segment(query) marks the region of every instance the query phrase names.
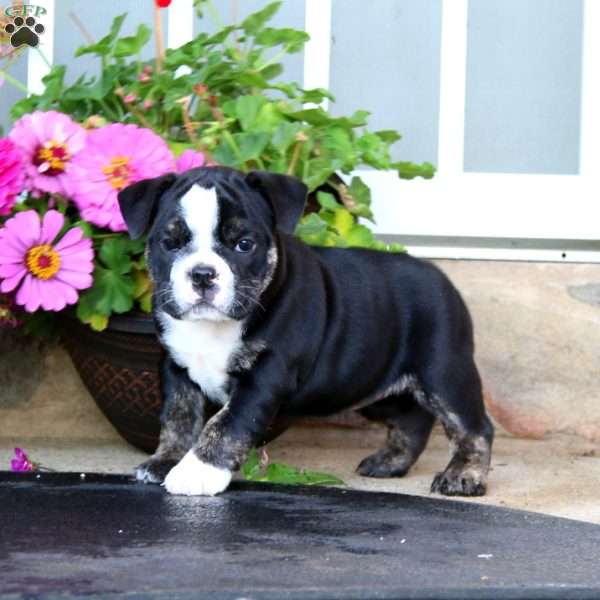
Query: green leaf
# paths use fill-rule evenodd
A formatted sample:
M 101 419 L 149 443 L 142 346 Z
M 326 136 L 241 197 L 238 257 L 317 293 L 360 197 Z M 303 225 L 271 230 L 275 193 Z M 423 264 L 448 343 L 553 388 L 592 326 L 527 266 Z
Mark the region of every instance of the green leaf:
M 285 45 L 287 53 L 294 53 L 300 51 L 305 43 L 311 38 L 306 32 L 287 28 L 265 28 L 256 34 L 255 39 L 256 43 L 269 47 L 280 45 Z
M 151 29 L 144 24 L 140 24 L 135 35 L 121 38 L 117 40 L 114 49 L 114 56 L 119 57 L 124 57 L 138 54 L 147 43 L 151 36 Z
M 398 171 L 399 177 L 406 179 L 412 179 L 416 177 L 422 177 L 426 179 L 431 179 L 435 173 L 435 168 L 431 163 L 427 162 L 420 164 L 411 163 L 411 162 L 400 161 L 393 164 L 391 166 Z
M 126 274 L 130 272 L 132 267 L 132 263 L 127 251 L 132 250 L 128 240 L 121 238 L 110 238 L 103 241 L 99 254 L 99 258 L 106 267 L 118 274 Z
M 401 139 L 402 136 L 395 130 L 380 130 L 375 132 L 374 131 L 374 135 L 378 136 L 380 139 L 388 144 L 392 144 L 397 141 Z
M 357 158 L 355 149 L 348 130 L 341 127 L 328 127 L 322 139 L 322 147 L 324 152 L 329 155 L 336 157 L 342 164 L 341 168 L 345 171 L 350 171 L 355 166 Z
M 284 71 L 283 65 L 279 64 L 272 64 L 261 69 L 260 72 L 263 78 L 267 81 L 272 79 L 280 75 Z
M 260 466 L 256 449 L 252 449 L 248 456 L 246 462 L 242 465 L 241 470 L 242 474 L 246 480 L 250 480 L 254 478 L 259 475 L 260 470 Z
M 369 187 L 364 183 L 360 177 L 354 176 L 348 189 L 348 192 L 352 198 L 353 204 L 347 206 L 351 213 L 357 216 L 363 217 L 373 221 L 373 214 L 370 207 L 371 203 L 371 192 Z
M 328 193 L 319 191 L 317 194 L 317 199 L 319 203 L 323 208 L 334 211 L 340 206 L 333 194 Z
M 270 138 L 270 134 L 267 132 L 250 132 L 248 133 L 241 133 L 233 136 L 238 146 L 242 163 L 245 162 L 258 159 L 269 142 Z
M 267 99 L 265 97 L 257 95 L 240 96 L 235 102 L 235 115 L 239 119 L 241 127 L 245 131 L 252 129 L 256 121 L 262 107 L 267 103 Z
M 384 169 L 389 168 L 390 164 L 388 144 L 381 139 L 378 135 L 366 132 L 356 142 L 356 144 L 363 156 L 362 157 L 365 162 L 370 165 L 380 169 Z
M 320 246 L 324 244 L 327 238 L 328 225 L 317 213 L 311 213 L 303 218 L 296 228 L 295 234 L 307 244 Z
M 334 127 L 335 126 L 342 127 L 345 129 L 352 129 L 357 127 L 366 125 L 368 117 L 370 113 L 367 111 L 357 111 L 350 117 L 333 117 L 326 111 L 321 108 L 312 108 L 288 113 L 288 116 L 293 119 L 306 122 L 317 127 L 328 126 Z
M 285 153 L 288 148 L 296 141 L 296 135 L 303 130 L 303 126 L 301 123 L 284 121 L 278 125 L 271 140 L 272 145 L 281 153 Z
M 305 184 L 312 190 L 316 189 L 328 180 L 332 174 L 342 167 L 342 161 L 331 157 L 319 157 L 308 161 L 306 167 L 306 173 L 303 179 Z
M 338 206 L 333 212 L 333 218 L 331 224 L 339 233 L 342 237 L 346 237 L 355 223 L 354 218 L 350 212 L 345 208 Z
M 129 311 L 133 306 L 134 284 L 130 276 L 97 266 L 94 272 L 94 285 L 83 295 L 94 313 L 109 316 L 112 312 L 121 313 Z
M 75 53 L 75 58 L 84 54 L 95 54 L 99 56 L 107 56 L 110 52 L 114 41 L 118 35 L 122 26 L 123 22 L 128 13 L 124 13 L 116 17 L 113 21 L 109 34 L 104 37 L 95 44 L 80 47 Z
M 320 104 L 323 100 L 328 99 L 334 102 L 335 98 L 329 91 L 323 88 L 313 88 L 315 89 L 302 90 L 302 94 L 300 98 L 300 102 L 305 103 L 309 103 Z
M 240 27 L 248 34 L 255 34 L 261 30 L 266 22 L 268 22 L 277 12 L 282 4 L 281 1 L 277 1 L 268 5 L 264 8 L 250 15 L 241 23 Z
M 345 239 L 349 246 L 354 247 L 363 247 L 367 248 L 372 247 L 374 239 L 372 231 L 363 225 L 359 224 L 354 224 L 346 234 Z
M 254 448 L 250 453 L 246 462 L 241 468 L 241 472 L 246 480 L 253 481 L 283 484 L 326 485 L 346 485 L 342 480 L 332 475 L 313 471 L 300 469 L 281 463 L 270 463 L 262 473 L 258 457 L 257 452 Z

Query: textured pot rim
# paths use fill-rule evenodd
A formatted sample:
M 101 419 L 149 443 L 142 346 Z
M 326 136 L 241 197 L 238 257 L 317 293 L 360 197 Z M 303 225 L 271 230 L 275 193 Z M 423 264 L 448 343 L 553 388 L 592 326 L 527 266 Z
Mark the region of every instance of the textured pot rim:
M 113 315 L 109 320 L 107 330 L 142 334 L 156 336 L 156 330 L 153 319 L 150 315 L 138 312 L 131 312 L 120 315 Z M 66 317 L 83 325 L 79 320 L 73 310 L 63 312 Z
M 152 317 L 150 316 L 139 313 L 126 313 L 122 315 L 115 315 L 110 318 L 108 326 L 108 329 L 124 332 L 156 335 L 156 329 Z

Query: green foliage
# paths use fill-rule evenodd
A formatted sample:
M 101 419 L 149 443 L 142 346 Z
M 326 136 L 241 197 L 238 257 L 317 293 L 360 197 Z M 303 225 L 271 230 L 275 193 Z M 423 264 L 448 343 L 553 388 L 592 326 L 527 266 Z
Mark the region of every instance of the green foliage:
M 346 485 L 343 481 L 333 475 L 292 467 L 282 463 L 270 463 L 266 466 L 262 466 L 259 461 L 257 451 L 253 449 L 244 465 L 242 466 L 241 471 L 245 479 L 249 481 L 283 484 L 324 485 Z
M 143 241 L 133 241 L 117 234 L 109 234 L 102 238 L 95 240 L 96 259 L 92 287 L 81 294 L 77 307 L 77 316 L 83 322 L 89 324 L 96 332 L 106 328 L 110 315 L 114 313 L 120 314 L 130 311 L 136 303 L 141 310 L 150 313 L 150 302 L 151 288 L 147 273 L 143 265 Z
M 217 163 L 247 171 L 258 169 L 294 175 L 305 181 L 311 192 L 310 210 L 298 226 L 297 235 L 309 244 L 345 247 L 355 246 L 397 252 L 403 249 L 397 244 L 387 245 L 375 238 L 367 223 L 373 220 L 369 187 L 351 172 L 361 167 L 396 171 L 401 178 L 433 177 L 435 169 L 430 163 L 393 162 L 389 147 L 401 137 L 393 130 L 368 131 L 368 111 L 358 110 L 349 116 L 335 116 L 317 104 L 334 97 L 325 89 L 304 89 L 296 83 L 281 82 L 281 57 L 301 50 L 308 37 L 304 31 L 267 26 L 282 4 L 275 1 L 236 24 L 221 28 L 215 34 L 201 33 L 179 48 L 167 49 L 161 60 L 141 61 L 140 52 L 150 42 L 151 30 L 141 24 L 134 35 L 119 37 L 126 15 L 116 16 L 108 34 L 95 43 L 79 47 L 75 56 L 95 55 L 102 65 L 100 76 L 83 76 L 68 84 L 65 65 L 55 65 L 44 78 L 45 92 L 18 101 L 12 108 L 13 119 L 35 110 L 58 110 L 83 123 L 91 117 L 149 127 L 162 136 L 177 155 L 187 148 L 200 150 Z M 151 286 L 142 256 L 141 243 L 131 243 L 121 234 L 111 235 L 91 227 L 97 253 L 93 287 L 82 294 L 77 310 L 79 318 L 99 331 L 107 326 L 109 315 L 137 308 L 150 311 Z M 211 0 L 195 0 L 199 13 L 217 17 Z

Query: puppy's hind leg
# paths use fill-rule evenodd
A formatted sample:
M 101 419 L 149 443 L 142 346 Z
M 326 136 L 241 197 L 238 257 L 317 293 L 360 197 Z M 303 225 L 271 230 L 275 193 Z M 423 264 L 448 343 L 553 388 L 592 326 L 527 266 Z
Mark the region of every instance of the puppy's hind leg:
M 198 437 L 204 422 L 204 399 L 200 390 L 189 378 L 186 371 L 177 366 L 169 357 L 165 356 L 160 367 L 161 390 L 163 403 L 159 444 L 154 454 L 146 461 L 138 466 L 135 471 L 136 478 L 145 483 L 162 483 L 169 471 L 174 467 L 193 445 L 193 441 Z
M 434 380 L 424 382 L 424 392 L 419 397 L 419 401 L 439 418 L 450 441 L 451 459 L 444 471 L 437 474 L 432 482 L 431 491 L 447 495 L 478 496 L 486 493 L 494 430 L 484 408 L 480 378 L 473 362 L 470 358 L 462 361 L 455 360 L 449 368 L 438 371 Z
M 402 394 L 391 396 L 377 402 L 361 410 L 360 413 L 368 419 L 385 423 L 388 428 L 388 436 L 384 447 L 380 450 L 364 459 L 357 468 L 357 472 L 361 475 L 369 477 L 401 477 L 405 475 L 416 461 L 424 449 L 428 439 L 435 420 L 434 416 L 416 402 L 411 394 L 407 392 Z

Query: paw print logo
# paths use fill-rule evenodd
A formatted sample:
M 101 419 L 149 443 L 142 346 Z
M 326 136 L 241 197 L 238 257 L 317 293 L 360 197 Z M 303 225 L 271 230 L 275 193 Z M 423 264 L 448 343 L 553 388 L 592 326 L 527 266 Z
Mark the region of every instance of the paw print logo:
M 38 22 L 36 25 L 36 19 L 30 16 L 25 19 L 17 15 L 12 22 L 5 25 L 4 30 L 6 33 L 11 35 L 10 42 L 13 47 L 17 48 L 25 44 L 35 48 L 39 42 L 39 37 L 45 30 L 44 26 Z

